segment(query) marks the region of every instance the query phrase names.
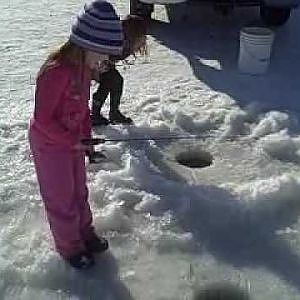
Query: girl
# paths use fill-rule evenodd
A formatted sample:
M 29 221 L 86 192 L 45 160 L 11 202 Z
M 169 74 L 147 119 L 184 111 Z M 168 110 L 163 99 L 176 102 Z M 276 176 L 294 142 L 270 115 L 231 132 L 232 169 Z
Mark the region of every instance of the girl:
M 103 62 L 93 73 L 93 79 L 97 81 L 99 84 L 97 91 L 93 94 L 92 111 L 91 119 L 94 126 L 101 125 L 108 125 L 110 122 L 114 124 L 119 123 L 132 124 L 132 119 L 123 115 L 119 110 L 120 102 L 123 90 L 123 78 L 114 65 L 117 61 L 124 60 L 131 55 L 135 56 L 137 52 L 146 53 L 146 24 L 144 20 L 138 16 L 128 15 L 122 22 L 125 40 L 123 52 L 120 56 L 110 56 L 109 61 Z M 101 115 L 101 109 L 110 93 L 110 105 L 109 120 Z
M 86 184 L 85 151 L 92 153 L 93 149 L 82 144 L 80 140 L 91 137 L 90 115 L 88 105 L 91 76 L 91 71 L 99 61 L 107 60 L 109 55 L 117 55 L 121 53 L 123 48 L 123 34 L 120 20 L 111 4 L 102 0 L 95 0 L 85 6 L 73 25 L 69 40 L 58 50 L 50 55 L 39 71 L 36 84 L 35 103 L 34 115 L 30 123 L 29 138 L 42 198 L 44 202 L 51 231 L 53 235 L 56 248 L 60 255 L 75 268 L 88 268 L 94 264 L 93 253 L 105 251 L 108 247 L 108 242 L 103 238 L 97 236 L 92 225 L 92 217 L 88 200 L 88 192 Z

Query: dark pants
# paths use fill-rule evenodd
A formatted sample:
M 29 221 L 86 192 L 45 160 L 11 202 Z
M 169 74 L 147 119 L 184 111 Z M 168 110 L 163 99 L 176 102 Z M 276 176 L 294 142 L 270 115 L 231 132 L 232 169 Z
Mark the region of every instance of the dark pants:
M 99 115 L 102 107 L 108 96 L 110 93 L 110 112 L 113 112 L 119 110 L 120 100 L 122 95 L 123 89 L 123 78 L 116 68 L 113 68 L 108 71 L 100 75 L 99 81 L 99 85 L 97 91 L 93 94 L 92 113 L 94 115 Z

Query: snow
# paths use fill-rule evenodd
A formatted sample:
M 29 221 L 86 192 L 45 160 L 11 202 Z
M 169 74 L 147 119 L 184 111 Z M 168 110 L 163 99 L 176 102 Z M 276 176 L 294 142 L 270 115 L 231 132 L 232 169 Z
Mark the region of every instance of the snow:
M 54 250 L 40 197 L 27 141 L 27 123 L 33 107 L 34 75 L 49 49 L 63 41 L 68 31 L 72 17 L 84 1 L 31 1 L 16 0 L 0 3 L 4 18 L 1 29 L 0 108 L 0 160 L 0 299 L 114 299 L 118 300 L 143 299 L 192 299 L 197 291 L 223 283 L 249 292 L 252 300 L 300 300 L 300 204 L 298 195 L 300 191 L 299 81 L 300 19 L 299 11 L 295 11 L 289 23 L 277 31 L 269 73 L 258 77 L 239 74 L 237 70 L 238 34 L 241 27 L 256 22 L 258 15 L 256 9 L 237 9 L 228 19 L 217 16 L 210 8 L 196 7 L 189 9 L 187 22 L 169 24 L 167 12 L 163 6 L 157 6 L 154 15 L 157 21 L 151 24 L 149 39 L 150 57 L 137 59 L 132 65 L 120 66 L 126 84 L 121 109 L 135 120 L 135 126 L 117 126 L 94 130 L 94 135 L 109 138 L 126 138 L 147 137 L 151 140 L 135 142 L 109 142 L 96 147 L 108 157 L 107 161 L 97 165 L 88 165 L 88 180 L 95 227 L 98 233 L 108 237 L 111 247 L 111 252 L 97 257 L 96 269 L 82 273 L 75 271 L 63 263 Z M 179 164 L 176 159 L 180 153 L 191 156 L 210 154 L 213 158 L 211 166 L 201 169 L 191 169 Z M 171 136 L 196 135 L 195 140 L 175 140 L 157 141 L 152 138 Z M 128 11 L 128 2 L 115 2 L 118 9 L 123 15 Z
M 271 134 L 261 139 L 261 145 L 265 152 L 269 154 L 272 157 L 284 161 L 299 162 L 299 138 L 293 138 L 289 136 L 286 130 L 284 130 L 277 133 Z

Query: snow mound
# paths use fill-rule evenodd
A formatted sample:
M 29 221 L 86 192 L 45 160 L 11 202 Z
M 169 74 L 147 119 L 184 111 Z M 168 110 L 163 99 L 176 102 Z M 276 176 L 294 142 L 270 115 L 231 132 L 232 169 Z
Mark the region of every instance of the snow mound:
M 251 135 L 251 136 L 255 138 L 259 138 L 265 136 L 269 134 L 278 132 L 279 131 L 288 127 L 290 122 L 288 114 L 276 111 L 272 111 L 267 113 L 253 129 Z
M 286 129 L 277 133 L 271 134 L 264 137 L 260 140 L 260 145 L 266 153 L 267 153 L 272 157 L 276 159 L 288 162 L 299 162 L 300 158 L 300 149 L 299 138 L 293 138 L 287 134 Z

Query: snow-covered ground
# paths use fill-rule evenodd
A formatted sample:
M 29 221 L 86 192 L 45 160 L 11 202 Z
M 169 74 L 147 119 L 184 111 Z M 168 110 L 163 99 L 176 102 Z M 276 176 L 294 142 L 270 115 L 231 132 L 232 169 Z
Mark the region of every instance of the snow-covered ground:
M 103 134 L 108 138 L 183 135 L 204 135 L 203 139 L 194 140 L 108 143 L 98 148 L 106 151 L 109 161 L 100 165 L 88 165 L 90 196 L 97 231 L 109 237 L 112 252 L 97 258 L 97 267 L 92 271 L 81 273 L 68 268 L 54 252 L 38 191 L 33 165 L 29 158 L 27 139 L 27 123 L 33 107 L 34 76 L 49 49 L 63 41 L 68 32 L 71 18 L 80 8 L 83 1 L 67 0 L 36 1 L 14 0 L 1 0 L 0 50 L 1 54 L 0 83 L 0 161 L 0 299 L 72 299 L 159 300 L 192 299 L 193 292 L 211 283 L 224 281 L 249 291 L 253 300 L 300 300 L 300 179 L 299 175 L 300 149 L 299 123 L 300 99 L 299 73 L 300 65 L 300 11 L 296 11 L 287 25 L 277 31 L 270 71 L 266 76 L 254 77 L 237 73 L 238 37 L 240 28 L 259 19 L 256 10 L 238 9 L 231 17 L 223 19 L 208 8 L 192 8 L 187 23 L 169 25 L 165 8 L 157 7 L 149 38 L 150 58 L 139 58 L 133 65 L 120 68 L 125 78 L 125 91 L 121 108 L 135 120 L 136 126 L 97 129 L 94 135 Z M 179 165 L 175 160 L 178 153 L 187 152 L 194 156 L 208 151 L 213 157 L 212 166 L 202 169 L 190 169 Z M 128 11 L 128 2 L 115 2 L 122 16 Z

